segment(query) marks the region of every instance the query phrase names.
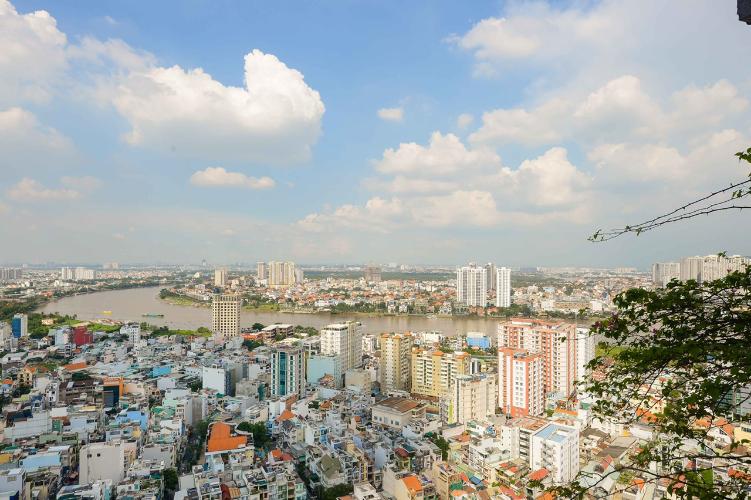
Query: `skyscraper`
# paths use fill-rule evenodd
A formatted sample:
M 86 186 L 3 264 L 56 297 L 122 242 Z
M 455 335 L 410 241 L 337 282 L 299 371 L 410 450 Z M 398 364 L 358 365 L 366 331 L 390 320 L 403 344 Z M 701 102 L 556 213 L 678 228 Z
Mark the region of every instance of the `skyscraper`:
M 257 262 L 256 267 L 256 271 L 257 279 L 260 280 L 266 280 L 268 276 L 267 275 L 267 267 L 265 262 Z
M 486 287 L 488 291 L 496 289 L 496 265 L 493 263 L 488 263 L 485 265 L 486 275 Z
M 338 357 L 342 373 L 343 374 L 350 369 L 362 366 L 362 326 L 361 322 L 349 321 L 344 323 L 331 324 L 322 329 L 320 333 L 321 339 L 321 354 L 326 355 L 334 355 Z
M 505 267 L 501 267 L 496 269 L 496 307 L 511 307 L 511 270 Z
M 380 337 L 380 361 L 379 365 L 381 390 L 384 393 L 389 390 L 409 390 L 410 386 L 410 357 L 413 340 L 411 334 L 382 333 Z
M 577 371 L 577 359 L 576 325 L 560 322 L 553 322 L 530 319 L 515 318 L 510 321 L 500 323 L 498 327 L 498 345 L 499 353 L 503 347 L 521 349 L 540 354 L 543 360 L 543 383 L 546 393 L 557 393 L 565 397 L 569 396 L 574 390 Z
M 227 339 L 240 335 L 240 313 L 242 301 L 241 296 L 237 294 L 221 294 L 217 293 L 212 295 L 212 330 L 215 336 L 220 339 Z
M 304 396 L 305 386 L 306 382 L 304 364 L 304 348 L 299 344 L 295 345 L 280 345 L 274 346 L 272 350 L 271 367 L 271 394 L 274 396 L 285 396 L 293 394 Z
M 543 414 L 545 401 L 545 392 L 543 380 L 544 368 L 543 357 L 539 354 L 533 354 L 524 349 L 518 349 L 507 347 L 498 347 L 498 403 L 504 414 L 514 417 L 525 416 L 535 416 Z
M 272 261 L 268 263 L 268 285 L 272 287 L 280 287 L 289 286 L 295 284 L 297 279 L 295 262 L 290 262 Z
M 222 268 L 217 268 L 219 269 L 215 269 L 214 282 L 215 287 L 225 287 L 227 279 L 227 273 L 226 269 Z
M 663 287 L 673 279 L 680 279 L 681 277 L 680 269 L 681 269 L 680 263 L 676 262 L 663 262 L 653 264 L 652 269 L 652 279 L 654 284 L 658 286 Z
M 476 306 L 485 307 L 487 304 L 487 270 L 483 267 L 479 267 L 474 264 L 456 269 L 457 290 L 457 302 L 462 303 L 468 306 Z

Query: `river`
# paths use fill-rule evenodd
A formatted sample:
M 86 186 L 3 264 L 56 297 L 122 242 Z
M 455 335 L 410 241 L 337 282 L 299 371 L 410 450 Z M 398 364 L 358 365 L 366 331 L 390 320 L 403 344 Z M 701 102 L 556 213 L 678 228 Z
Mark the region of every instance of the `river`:
M 110 319 L 124 321 L 144 321 L 159 326 L 165 325 L 174 329 L 195 329 L 202 326 L 211 327 L 211 308 L 203 307 L 180 306 L 167 303 L 159 298 L 160 287 L 107 291 L 67 297 L 51 302 L 39 310 L 43 312 L 76 315 L 80 320 Z M 257 322 L 266 325 L 274 323 L 286 323 L 296 325 L 311 326 L 319 329 L 328 324 L 350 320 L 357 320 L 363 323 L 365 333 L 420 331 L 439 331 L 447 335 L 464 334 L 471 331 L 495 335 L 499 319 L 490 319 L 473 317 L 459 318 L 442 317 L 432 318 L 421 316 L 371 316 L 352 314 L 332 314 L 328 313 L 300 314 L 285 312 L 263 312 L 243 310 L 241 316 L 241 327 L 249 327 Z M 165 317 L 141 317 L 145 313 L 163 314 Z M 103 313 L 111 310 L 111 314 Z

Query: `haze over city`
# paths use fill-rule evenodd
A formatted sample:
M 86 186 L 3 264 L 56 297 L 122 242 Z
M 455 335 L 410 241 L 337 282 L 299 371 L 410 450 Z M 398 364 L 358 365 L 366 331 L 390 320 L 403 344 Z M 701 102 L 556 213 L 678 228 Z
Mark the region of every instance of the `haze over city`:
M 160 2 L 143 10 L 138 4 L 115 2 L 88 4 L 3 0 L 0 4 L 0 43 L 13 48 L 0 63 L 0 231 L 9 236 L 0 256 L 5 263 L 90 262 L 233 263 L 276 257 L 311 263 L 403 262 L 410 264 L 458 264 L 469 260 L 502 261 L 509 265 L 648 266 L 654 261 L 719 252 L 751 254 L 740 214 L 733 213 L 599 246 L 585 241 L 595 230 L 637 222 L 745 176 L 733 154 L 750 141 L 748 103 L 751 75 L 747 64 L 748 30 L 735 19 L 733 2 L 594 2 L 414 2 L 238 4 L 209 4 Z

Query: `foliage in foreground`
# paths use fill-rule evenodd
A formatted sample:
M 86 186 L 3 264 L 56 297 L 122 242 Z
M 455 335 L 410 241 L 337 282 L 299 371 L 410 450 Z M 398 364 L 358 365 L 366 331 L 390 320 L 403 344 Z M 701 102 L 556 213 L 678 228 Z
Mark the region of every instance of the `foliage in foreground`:
M 582 389 L 597 400 L 592 409 L 596 417 L 619 422 L 627 426 L 641 422 L 650 422 L 654 429 L 653 438 L 629 458 L 629 463 L 601 474 L 581 472 L 578 483 L 558 489 L 558 493 L 567 498 L 581 498 L 585 492 L 592 492 L 606 475 L 628 471 L 651 483 L 663 482 L 677 497 L 706 499 L 747 498 L 751 477 L 745 474 L 751 466 L 751 451 L 745 448 L 750 443 L 735 441 L 732 435 L 723 434 L 738 407 L 751 396 L 751 266 L 744 271 L 733 273 L 722 279 L 706 283 L 672 281 L 664 290 L 631 289 L 616 297 L 617 313 L 607 320 L 594 324 L 591 333 L 618 349 L 600 351 L 590 363 L 592 375 Z

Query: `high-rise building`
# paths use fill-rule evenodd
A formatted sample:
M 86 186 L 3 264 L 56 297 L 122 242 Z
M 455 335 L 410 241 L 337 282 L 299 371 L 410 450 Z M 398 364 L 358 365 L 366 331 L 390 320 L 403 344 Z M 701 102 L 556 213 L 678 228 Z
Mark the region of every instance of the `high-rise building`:
M 411 393 L 423 396 L 438 398 L 448 395 L 457 376 L 470 374 L 470 356 L 465 352 L 445 353 L 439 350 L 429 350 L 414 348 L 411 354 Z
M 591 332 L 589 328 L 576 327 L 577 367 L 576 379 L 578 383 L 584 381 L 589 372 L 587 368 L 588 363 L 595 357 L 596 345 L 596 338 Z
M 222 287 L 222 288 L 226 286 L 227 278 L 227 273 L 226 269 L 222 268 L 217 268 L 219 269 L 215 269 L 214 278 L 214 285 L 217 287 Z
M 381 273 L 381 268 L 378 266 L 370 264 L 370 265 L 365 266 L 364 272 L 364 278 L 366 282 L 372 283 L 376 283 L 381 282 L 382 278 Z
M 297 279 L 295 262 L 290 262 L 272 261 L 268 263 L 268 285 L 272 287 L 280 287 L 289 286 L 295 284 Z
M 557 485 L 569 483 L 575 479 L 580 467 L 579 451 L 579 432 L 576 428 L 566 426 L 556 423 L 551 423 L 541 429 L 531 436 L 529 448 L 529 466 L 533 472 L 544 468 L 550 473 L 553 484 Z
M 240 315 L 242 300 L 241 296 L 237 294 L 221 294 L 217 293 L 212 295 L 212 330 L 215 336 L 220 339 L 226 339 L 238 336 L 240 333 Z
M 68 267 L 62 267 L 61 270 L 61 274 L 60 276 L 61 280 L 66 281 L 73 280 L 74 278 L 74 271 L 72 268 Z
M 525 416 L 537 416 L 542 414 L 545 408 L 545 392 L 543 380 L 544 366 L 543 359 L 540 354 L 534 354 L 524 349 L 501 347 L 498 351 L 498 403 L 504 414 L 514 417 Z
M 61 280 L 73 280 L 77 281 L 86 280 L 92 280 L 96 279 L 96 271 L 82 267 L 77 267 L 74 269 L 67 267 L 63 267 L 61 270 Z
M 12 336 L 16 338 L 26 337 L 28 334 L 28 318 L 26 314 L 17 313 L 13 317 L 11 323 Z
M 266 280 L 268 276 L 267 275 L 267 266 L 265 262 L 262 262 L 258 261 L 256 265 L 256 276 L 258 280 Z
M 474 264 L 456 269 L 457 290 L 457 302 L 462 303 L 468 306 L 476 306 L 485 307 L 487 304 L 487 273 L 485 267 L 479 267 Z
M 511 306 L 511 270 L 505 267 L 501 267 L 496 269 L 496 307 L 502 307 L 506 308 Z
M 496 265 L 493 263 L 488 263 L 485 265 L 486 275 L 486 288 L 488 292 L 491 290 L 495 290 L 497 281 L 496 280 Z
M 17 280 L 22 278 L 23 274 L 23 270 L 19 268 L 0 268 L 0 282 Z
M 666 286 L 672 279 L 680 279 L 681 277 L 680 269 L 681 269 L 680 263 L 676 262 L 665 262 L 661 263 L 655 263 L 652 267 L 652 279 L 654 284 L 661 287 Z
M 304 357 L 304 348 L 299 344 L 296 345 L 277 345 L 272 348 L 271 359 L 271 394 L 278 397 L 296 394 L 304 397 L 306 380 Z
M 410 362 L 411 350 L 413 343 L 413 337 L 409 334 L 383 333 L 380 337 L 380 347 L 379 378 L 381 386 L 381 391 L 384 393 L 389 390 L 409 390 L 410 386 Z
M 326 355 L 334 355 L 338 357 L 341 368 L 341 373 L 343 374 L 350 369 L 362 366 L 362 323 L 354 321 L 347 321 L 349 322 L 328 325 L 320 331 L 320 344 L 321 354 Z
M 491 374 L 478 374 L 474 375 L 458 375 L 455 380 L 448 395 L 441 399 L 442 407 L 446 407 L 444 412 L 446 423 L 451 424 L 457 423 L 464 424 L 472 420 L 482 420 L 489 416 L 494 415 L 497 405 L 497 395 L 495 377 Z
M 737 255 L 732 256 L 712 255 L 702 257 L 700 256 L 686 257 L 681 260 L 680 267 L 680 277 L 681 281 L 694 280 L 701 282 L 708 282 L 723 278 L 730 273 L 744 270 L 746 266 L 751 265 L 751 259 Z
M 543 381 L 546 394 L 551 393 L 557 393 L 566 397 L 571 394 L 575 387 L 577 368 L 576 326 L 573 324 L 522 318 L 514 318 L 509 321 L 500 323 L 498 327 L 498 348 L 509 347 L 516 349 L 524 349 L 532 353 L 539 353 L 543 360 Z

